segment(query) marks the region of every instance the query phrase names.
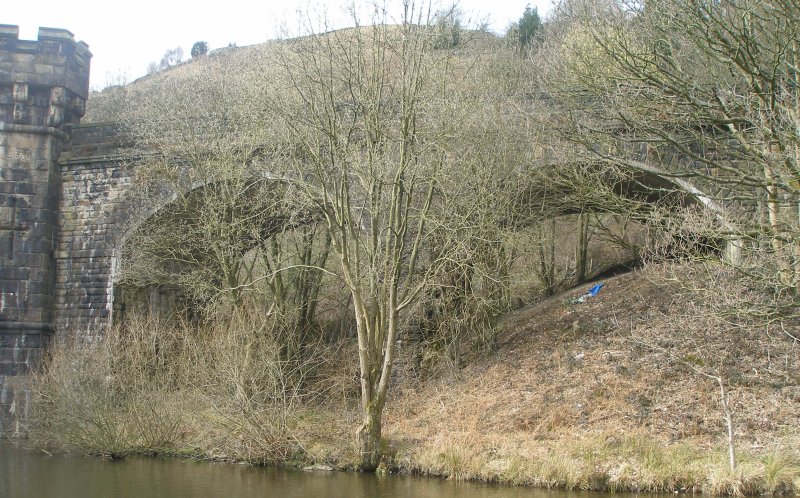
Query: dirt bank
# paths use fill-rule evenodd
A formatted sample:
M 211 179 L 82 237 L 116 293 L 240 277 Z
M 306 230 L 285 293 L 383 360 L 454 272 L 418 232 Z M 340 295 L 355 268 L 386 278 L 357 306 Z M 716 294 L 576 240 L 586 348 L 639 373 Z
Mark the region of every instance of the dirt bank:
M 446 377 L 426 383 L 398 387 L 386 418 L 386 435 L 395 448 L 395 464 L 401 468 L 451 477 L 592 489 L 691 490 L 723 493 L 796 491 L 800 478 L 797 452 L 800 421 L 800 385 L 797 344 L 789 335 L 768 327 L 732 325 L 728 316 L 712 313 L 706 303 L 695 302 L 699 294 L 664 276 L 667 272 L 653 269 L 620 275 L 607 280 L 598 295 L 579 304 L 572 301 L 590 288 L 589 284 L 501 318 L 497 352 L 473 362 L 456 378 Z M 720 377 L 726 390 L 735 429 L 736 469 L 731 471 L 726 459 L 726 431 L 719 384 L 710 377 Z

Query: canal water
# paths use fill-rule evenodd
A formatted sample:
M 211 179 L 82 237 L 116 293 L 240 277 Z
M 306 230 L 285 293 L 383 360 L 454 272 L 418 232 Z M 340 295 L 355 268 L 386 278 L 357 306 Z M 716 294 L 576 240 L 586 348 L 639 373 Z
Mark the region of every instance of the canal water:
M 0 498 L 136 498 L 159 497 L 182 498 L 247 498 L 251 497 L 306 498 L 388 498 L 403 497 L 426 498 L 604 498 L 602 494 L 555 492 L 525 488 L 445 481 L 440 479 L 396 475 L 380 476 L 350 472 L 310 472 L 175 459 L 135 458 L 113 461 L 87 457 L 46 455 L 0 442 Z

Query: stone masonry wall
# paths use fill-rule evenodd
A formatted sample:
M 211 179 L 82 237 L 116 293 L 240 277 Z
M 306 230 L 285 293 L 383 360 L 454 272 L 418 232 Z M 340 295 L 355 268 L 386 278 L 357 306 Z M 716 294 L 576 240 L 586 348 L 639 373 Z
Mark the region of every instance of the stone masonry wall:
M 131 168 L 123 155 L 118 154 L 124 147 L 122 135 L 116 127 L 110 125 L 78 126 L 70 131 L 70 137 L 60 161 L 63 186 L 59 220 L 60 236 L 58 241 L 56 287 L 56 329 L 59 335 L 93 336 L 101 333 L 110 325 L 113 306 L 113 288 L 115 252 L 127 226 L 130 203 L 126 196 L 132 182 Z
M 60 136 L 42 129 L 34 131 L 0 134 L 0 149 L 4 158 L 0 188 L 0 205 L 3 209 L 0 236 L 0 264 L 0 374 L 15 374 L 33 363 L 45 336 L 52 332 L 53 290 L 55 263 L 53 258 L 56 240 L 58 200 L 60 196 L 60 170 L 54 161 L 60 150 Z
M 14 375 L 22 373 L 36 364 L 42 349 L 53 329 L 55 266 L 54 256 L 58 224 L 58 206 L 61 193 L 61 172 L 57 162 L 65 135 L 62 130 L 65 124 L 77 123 L 84 112 L 88 89 L 90 52 L 84 43 L 75 41 L 71 33 L 62 29 L 41 28 L 37 40 L 19 40 L 17 26 L 0 25 L 0 375 Z
M 78 123 L 84 112 L 88 90 L 90 54 L 86 44 L 75 41 L 71 32 L 62 29 L 40 28 L 38 40 L 19 40 L 17 26 L 0 25 L 0 433 L 19 427 L 21 415 L 27 414 L 29 393 L 25 387 L 24 375 L 37 365 L 54 329 L 56 257 L 55 253 L 58 237 L 58 215 L 62 184 L 60 167 L 57 162 L 65 139 L 64 126 Z

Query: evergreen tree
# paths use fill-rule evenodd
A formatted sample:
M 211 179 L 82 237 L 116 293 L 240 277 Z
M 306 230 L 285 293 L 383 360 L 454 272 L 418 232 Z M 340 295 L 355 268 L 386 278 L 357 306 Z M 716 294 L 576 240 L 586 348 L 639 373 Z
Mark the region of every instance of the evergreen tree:
M 207 42 L 203 41 L 199 41 L 193 44 L 191 51 L 191 57 L 194 58 L 204 55 L 208 52 L 208 46 Z
M 518 23 L 518 30 L 519 44 L 521 48 L 527 47 L 535 38 L 542 25 L 541 20 L 536 7 L 531 8 L 528 4 L 523 14 Z

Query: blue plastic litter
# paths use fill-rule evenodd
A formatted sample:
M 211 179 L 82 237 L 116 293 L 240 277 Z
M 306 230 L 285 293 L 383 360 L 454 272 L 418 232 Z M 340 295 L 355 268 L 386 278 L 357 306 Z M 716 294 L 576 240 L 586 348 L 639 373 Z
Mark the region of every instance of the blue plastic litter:
M 595 297 L 600 291 L 604 287 L 605 283 L 599 283 L 590 288 L 586 293 L 571 301 L 575 304 L 579 304 L 585 302 L 588 298 Z
M 605 284 L 603 283 L 599 283 L 589 289 L 586 293 L 588 297 L 595 297 L 599 292 Z

